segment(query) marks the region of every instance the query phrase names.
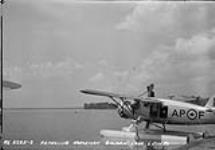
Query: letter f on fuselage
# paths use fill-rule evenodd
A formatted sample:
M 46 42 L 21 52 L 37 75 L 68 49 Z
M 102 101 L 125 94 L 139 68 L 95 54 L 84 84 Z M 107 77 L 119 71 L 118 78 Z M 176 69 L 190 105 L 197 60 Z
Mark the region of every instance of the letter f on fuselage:
M 168 124 L 182 124 L 186 125 L 199 124 L 215 124 L 215 96 L 212 96 L 208 101 L 205 106 L 200 106 L 198 105 L 185 102 L 175 101 L 165 100 L 161 100 L 165 106 L 168 106 L 168 116 L 165 121 Z

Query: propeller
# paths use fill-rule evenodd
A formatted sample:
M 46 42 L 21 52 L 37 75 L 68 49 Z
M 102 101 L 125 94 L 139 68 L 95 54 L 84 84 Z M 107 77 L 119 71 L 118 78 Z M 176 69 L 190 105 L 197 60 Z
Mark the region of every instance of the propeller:
M 133 119 L 134 117 L 133 111 L 134 111 L 131 105 L 131 102 L 130 101 L 126 101 L 122 100 L 119 102 L 121 102 L 119 106 L 118 104 L 118 110 L 117 108 L 118 112 L 118 115 L 119 113 L 120 117 L 128 119 L 129 118 Z
M 120 103 L 117 103 L 118 108 L 117 109 L 118 113 L 120 116 L 121 117 L 127 119 L 131 119 L 135 121 L 137 123 L 139 123 L 137 113 L 136 115 L 135 110 L 139 109 L 140 105 L 139 101 L 134 101 L 133 103 L 130 101 L 124 99 L 120 99 Z
M 142 121 L 141 116 L 139 116 L 135 113 L 135 109 L 136 110 L 140 107 L 140 103 L 138 99 L 132 98 L 118 94 L 107 92 L 95 90 L 85 89 L 87 90 L 81 90 L 79 91 L 85 94 L 89 94 L 99 96 L 105 96 L 110 98 L 117 106 L 117 110 L 120 117 L 127 119 L 131 119 L 132 120 L 132 124 L 135 128 L 137 138 L 138 136 L 139 138 L 138 134 L 138 130 L 137 125 Z M 130 101 L 125 99 L 132 99 L 134 100 L 133 103 Z M 142 95 L 143 94 L 139 95 L 142 96 Z M 116 100 L 117 99 L 119 100 Z
M 131 99 L 128 97 L 120 94 L 110 93 L 112 92 L 108 92 L 96 90 L 85 89 L 87 90 L 81 90 L 79 91 L 85 94 L 89 94 L 99 96 L 105 96 L 110 98 L 117 106 L 118 113 L 122 118 L 131 119 L 135 119 L 134 111 L 134 107 L 136 108 L 138 107 L 134 106 L 138 104 L 132 104 L 131 101 L 125 99 Z M 119 100 L 116 100 L 117 99 Z

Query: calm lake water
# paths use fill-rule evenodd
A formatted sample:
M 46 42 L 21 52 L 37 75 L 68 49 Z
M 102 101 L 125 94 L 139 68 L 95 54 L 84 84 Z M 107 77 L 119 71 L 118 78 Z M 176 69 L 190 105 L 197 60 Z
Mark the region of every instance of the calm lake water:
M 55 110 L 52 109 L 48 110 L 5 110 L 4 115 L 4 149 L 67 149 L 138 149 L 133 147 L 105 146 L 101 144 L 89 145 L 74 145 L 74 141 L 93 142 L 100 142 L 101 138 L 99 134 L 100 130 L 105 129 L 120 130 L 124 126 L 128 126 L 130 122 L 129 120 L 125 120 L 120 118 L 114 110 L 85 110 L 81 109 L 59 110 Z M 209 125 L 205 126 L 187 126 L 168 126 L 167 128 L 171 130 L 192 131 L 204 131 L 206 130 L 215 135 L 214 125 Z M 194 150 L 205 149 L 215 149 L 215 140 L 208 140 L 203 142 L 199 142 L 192 146 L 196 147 L 189 148 Z M 47 142 L 58 142 L 58 145 L 50 145 L 54 143 L 47 144 Z

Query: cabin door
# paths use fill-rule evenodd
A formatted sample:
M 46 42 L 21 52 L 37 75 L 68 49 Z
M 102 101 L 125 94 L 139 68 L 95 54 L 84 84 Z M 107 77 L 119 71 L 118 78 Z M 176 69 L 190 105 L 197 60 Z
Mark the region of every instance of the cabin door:
M 168 116 L 168 107 L 167 106 L 163 106 L 162 103 L 152 103 L 150 107 L 150 117 L 153 119 L 157 119 L 161 118 L 162 119 L 166 119 Z

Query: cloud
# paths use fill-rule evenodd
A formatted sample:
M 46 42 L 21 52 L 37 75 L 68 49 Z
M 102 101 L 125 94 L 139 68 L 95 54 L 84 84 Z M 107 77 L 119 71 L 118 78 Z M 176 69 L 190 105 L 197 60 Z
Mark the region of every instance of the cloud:
M 116 30 L 123 31 L 140 33 L 143 40 L 156 45 L 167 43 L 173 44 L 178 37 L 189 38 L 194 35 L 204 32 L 206 30 L 211 30 L 215 25 L 215 14 L 214 10 L 215 5 L 207 4 L 208 3 L 203 4 L 193 3 L 188 4 L 182 3 L 137 3 L 133 10 L 124 17 L 121 22 L 116 25 Z
M 215 39 L 214 28 L 205 32 L 194 34 L 193 36 L 184 38 L 185 37 L 178 37 L 172 45 L 163 44 L 158 46 L 143 59 L 135 66 L 131 68 L 122 69 L 118 68 L 104 60 L 99 61 L 98 66 L 93 67 L 97 67 L 100 71 L 92 77 L 91 76 L 90 81 L 96 83 L 99 88 L 105 87 L 113 91 L 132 94 L 145 90 L 145 86 L 153 82 L 160 87 L 158 87 L 160 93 L 168 94 L 168 91 L 177 92 L 180 94 L 191 94 L 191 93 L 208 95 L 213 92 L 210 90 L 211 84 L 215 82 L 214 77 L 215 71 L 212 69 L 215 63 L 214 58 L 215 57 L 211 57 L 211 53 L 213 53 L 215 46 Z
M 134 7 L 133 11 L 125 17 L 124 21 L 118 24 L 117 24 L 116 28 L 120 30 L 124 30 L 141 31 L 148 30 L 148 29 L 152 30 L 153 28 L 156 29 L 161 28 L 167 26 L 172 23 L 172 17 L 173 13 L 172 12 L 175 8 L 175 4 L 164 4 L 164 5 L 160 3 L 158 4 L 149 3 L 145 3 L 143 4 L 137 4 L 136 7 Z M 157 19 L 160 18 L 159 20 Z
M 98 72 L 89 78 L 87 84 L 86 82 L 86 87 L 94 89 L 98 89 L 106 91 L 115 91 L 115 89 L 119 86 L 116 86 L 116 82 L 113 81 L 115 81 L 111 73 L 111 71 L 106 72 L 102 71 Z
M 115 71 L 113 74 L 117 77 L 122 78 L 126 78 L 127 77 L 129 73 L 128 70 L 124 70 L 126 71 Z
M 100 68 L 100 72 L 99 72 L 91 78 L 91 81 L 96 81 L 101 87 L 105 87 L 113 91 L 130 94 L 138 93 L 144 91 L 146 86 L 151 83 L 155 83 L 158 89 L 158 93 L 162 95 L 166 95 L 172 92 L 176 94 L 188 94 L 209 95 L 213 93 L 212 88 L 213 85 L 211 84 L 215 82 L 214 76 L 215 72 L 213 68 L 215 64 L 215 59 L 211 56 L 212 52 L 214 55 L 215 43 L 215 39 L 214 28 L 209 31 L 193 35 L 189 38 L 180 37 L 175 40 L 174 44 L 170 45 L 160 45 L 154 50 L 150 53 L 135 66 L 131 68 L 121 69 L 109 64 L 108 63 L 108 68 L 104 67 Z M 101 64 L 107 64 L 106 62 Z
M 197 34 L 192 36 L 191 38 L 179 38 L 176 40 L 174 45 L 170 46 L 160 46 L 154 51 L 145 59 L 141 63 L 138 68 L 138 72 L 135 73 L 132 79 L 136 83 L 141 83 L 141 79 L 149 82 L 150 81 L 156 82 L 160 84 L 164 84 L 170 87 L 174 84 L 174 88 L 183 88 L 178 90 L 182 93 L 187 91 L 197 93 L 203 94 L 207 94 L 211 93 L 210 87 L 212 87 L 211 83 L 214 83 L 215 80 L 213 76 L 215 72 L 213 68 L 215 63 L 215 59 L 210 57 L 210 54 L 214 51 L 215 45 L 215 34 L 213 34 L 213 28 L 210 32 Z M 141 87 L 141 85 L 137 84 L 137 86 Z
M 13 67 L 4 67 L 3 74 L 4 81 L 5 80 L 10 80 L 15 81 L 13 80 L 18 81 L 22 80 L 23 73 L 23 69 L 21 67 L 15 66 Z
M 23 80 L 21 79 L 28 77 L 30 78 L 35 77 L 40 78 L 57 77 L 55 76 L 62 77 L 71 76 L 73 73 L 79 70 L 83 69 L 84 66 L 80 63 L 71 58 L 67 58 L 67 59 L 60 61 L 54 63 L 50 61 L 46 61 L 42 63 L 26 64 L 28 65 L 24 67 L 16 66 L 6 66 L 4 69 L 4 77 L 7 78 L 19 78 L 19 80 Z
M 189 40 L 181 38 L 177 39 L 176 44 L 175 50 L 181 53 L 186 53 L 191 55 L 200 56 L 207 54 L 211 47 L 215 46 L 215 41 L 214 36 L 213 34 L 210 38 L 208 34 L 200 34 L 193 37 Z
M 78 70 L 83 68 L 83 65 L 74 60 L 70 58 L 65 59 L 65 60 L 54 63 L 49 61 L 44 63 L 38 64 L 34 64 L 30 65 L 30 69 L 32 73 L 33 72 L 34 75 L 38 76 L 38 75 L 43 77 L 60 76 L 69 76 L 73 74 L 73 72 L 77 71 Z
M 109 65 L 108 61 L 106 59 L 102 59 L 97 63 L 100 65 L 104 67 L 108 67 Z
M 105 77 L 103 73 L 99 72 L 98 73 L 94 75 L 94 76 L 89 79 L 90 82 L 95 82 L 93 83 L 98 82 L 102 82 L 100 81 L 104 80 Z

